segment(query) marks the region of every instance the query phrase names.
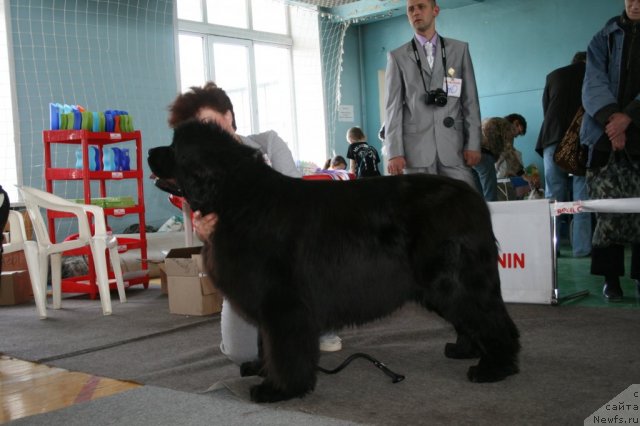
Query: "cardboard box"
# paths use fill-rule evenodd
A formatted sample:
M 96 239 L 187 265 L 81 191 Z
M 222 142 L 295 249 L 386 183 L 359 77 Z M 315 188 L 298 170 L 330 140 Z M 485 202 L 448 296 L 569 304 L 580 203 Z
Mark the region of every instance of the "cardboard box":
M 33 295 L 28 272 L 29 271 L 24 270 L 20 271 L 3 271 L 0 278 L 0 306 L 13 305 L 29 302 L 33 299 Z
M 25 231 L 27 239 L 31 240 L 35 239 L 33 237 L 33 226 L 27 211 L 25 210 L 18 211 L 22 214 L 25 227 Z M 4 232 L 10 232 L 10 225 L 8 221 L 3 231 Z
M 3 273 L 6 271 L 17 271 L 26 273 L 26 278 L 20 278 L 22 279 L 26 279 L 26 283 L 29 288 L 31 288 L 31 284 L 30 277 L 28 274 L 28 267 L 26 261 L 25 255 L 23 250 L 19 250 L 14 252 L 2 254 L 2 269 Z
M 2 254 L 2 271 L 27 271 L 28 269 L 24 252 L 23 250 L 19 250 L 14 252 Z
M 165 269 L 164 263 L 158 263 L 159 276 L 161 280 L 161 293 L 164 294 L 168 294 L 168 288 L 167 275 Z
M 220 312 L 222 307 L 222 296 L 215 287 L 204 271 L 200 254 L 201 247 L 189 247 L 187 248 L 179 248 L 170 250 L 164 261 L 164 269 L 167 276 L 169 307 L 171 313 L 187 315 L 208 315 Z

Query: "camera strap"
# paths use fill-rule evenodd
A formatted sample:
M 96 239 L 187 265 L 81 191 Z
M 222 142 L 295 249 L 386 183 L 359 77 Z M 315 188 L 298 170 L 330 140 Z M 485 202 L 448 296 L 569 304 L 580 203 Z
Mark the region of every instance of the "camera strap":
M 422 69 L 422 64 L 416 44 L 415 37 L 412 37 L 411 42 L 413 51 L 420 74 L 424 89 L 427 94 L 430 91 L 427 88 Z M 446 78 L 447 69 L 446 62 L 446 51 L 443 37 L 440 35 L 438 35 L 439 41 L 440 41 L 441 53 L 443 67 L 443 71 L 445 76 L 445 81 L 446 93 L 448 97 L 448 82 Z

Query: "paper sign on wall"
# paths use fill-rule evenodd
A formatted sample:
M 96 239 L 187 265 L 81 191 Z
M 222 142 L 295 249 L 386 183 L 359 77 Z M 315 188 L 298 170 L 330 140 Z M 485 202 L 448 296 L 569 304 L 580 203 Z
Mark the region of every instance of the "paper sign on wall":
M 353 122 L 354 120 L 354 106 L 352 105 L 340 105 L 338 108 L 338 121 L 341 122 Z

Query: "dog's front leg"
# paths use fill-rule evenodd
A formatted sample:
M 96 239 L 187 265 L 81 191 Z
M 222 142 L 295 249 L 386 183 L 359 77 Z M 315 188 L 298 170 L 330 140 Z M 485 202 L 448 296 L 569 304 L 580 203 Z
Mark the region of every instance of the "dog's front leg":
M 274 402 L 304 396 L 315 388 L 317 364 L 319 359 L 319 348 L 318 344 L 319 332 L 305 309 L 300 305 L 287 312 L 279 312 L 276 318 L 271 318 L 271 323 L 263 325 L 264 369 L 266 376 L 262 383 L 251 388 L 251 399 L 256 402 Z

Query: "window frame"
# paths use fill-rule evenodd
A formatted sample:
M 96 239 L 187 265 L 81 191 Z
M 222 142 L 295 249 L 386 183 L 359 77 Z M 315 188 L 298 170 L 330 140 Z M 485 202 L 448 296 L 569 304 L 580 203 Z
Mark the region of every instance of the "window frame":
M 215 62 L 214 43 L 225 44 L 240 46 L 247 48 L 247 64 L 248 68 L 247 72 L 249 77 L 248 85 L 249 93 L 250 115 L 250 124 L 251 134 L 256 133 L 260 130 L 259 128 L 257 99 L 255 70 L 254 43 L 250 40 L 233 38 L 216 35 L 208 35 L 205 40 L 205 47 L 209 61 L 207 74 L 210 80 L 215 82 L 217 78 L 215 71 Z
M 213 55 L 213 43 L 237 44 L 247 46 L 249 57 L 249 84 L 251 108 L 251 134 L 272 129 L 259 129 L 260 120 L 257 102 L 258 96 L 256 78 L 255 55 L 254 48 L 255 44 L 263 44 L 286 48 L 289 55 L 291 106 L 292 140 L 286 141 L 294 157 L 298 159 L 298 134 L 296 114 L 295 93 L 295 85 L 293 69 L 293 39 L 291 35 L 291 25 L 289 9 L 285 8 L 287 27 L 287 35 L 253 30 L 207 23 L 206 0 L 201 0 L 203 11 L 203 22 L 179 19 L 176 11 L 176 49 L 177 87 L 181 88 L 181 83 L 178 39 L 180 34 L 188 34 L 204 37 L 204 49 L 205 81 L 215 81 L 215 59 Z M 251 2 L 247 0 L 247 9 L 249 26 L 253 25 L 251 18 Z

